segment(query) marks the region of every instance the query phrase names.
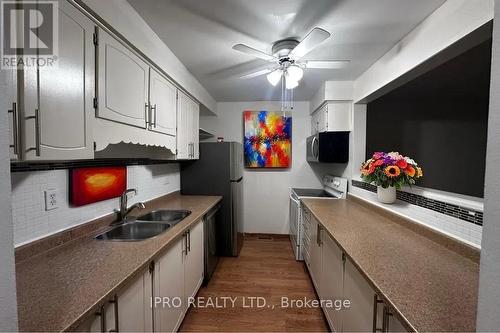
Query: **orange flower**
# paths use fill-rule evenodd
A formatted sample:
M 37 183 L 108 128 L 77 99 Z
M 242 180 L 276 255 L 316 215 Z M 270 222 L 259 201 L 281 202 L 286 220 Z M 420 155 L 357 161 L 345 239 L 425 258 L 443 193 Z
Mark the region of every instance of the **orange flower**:
M 375 171 L 375 167 L 373 163 L 368 162 L 364 164 L 361 170 L 362 174 L 366 176 L 371 174 Z
M 401 172 L 399 167 L 397 166 L 387 166 L 384 171 L 386 175 L 390 178 L 398 177 L 399 176 Z
M 384 164 L 383 160 L 376 160 L 373 164 L 374 167 L 380 166 Z
M 404 170 L 405 169 L 407 168 L 408 164 L 404 159 L 400 159 L 402 160 L 398 160 L 397 163 L 396 163 L 399 168 Z
M 415 167 L 414 169 L 411 165 L 408 165 L 406 169 L 404 169 L 404 173 L 410 177 L 414 177 L 416 173 Z
M 421 168 L 419 167 L 418 166 L 416 172 L 417 178 L 419 178 L 423 176 L 423 172 Z

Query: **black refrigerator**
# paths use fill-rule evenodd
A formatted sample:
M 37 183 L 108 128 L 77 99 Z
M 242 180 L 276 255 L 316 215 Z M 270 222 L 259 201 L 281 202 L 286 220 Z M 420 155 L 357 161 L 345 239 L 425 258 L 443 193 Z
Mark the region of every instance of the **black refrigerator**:
M 233 142 L 206 142 L 199 145 L 200 154 L 199 160 L 186 162 L 181 164 L 181 194 L 186 195 L 219 195 L 223 197 L 220 214 L 220 220 L 216 224 L 216 233 L 217 251 L 219 256 L 238 256 L 243 243 L 243 147 L 241 143 Z

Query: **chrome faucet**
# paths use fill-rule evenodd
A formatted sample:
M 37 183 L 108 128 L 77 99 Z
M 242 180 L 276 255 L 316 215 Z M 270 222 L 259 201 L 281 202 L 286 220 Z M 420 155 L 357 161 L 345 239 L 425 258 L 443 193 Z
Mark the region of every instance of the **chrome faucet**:
M 136 196 L 137 194 L 137 189 L 128 189 L 124 191 L 120 197 L 120 209 L 117 223 L 124 223 L 127 216 L 132 210 L 136 208 L 143 209 L 145 208 L 145 204 L 143 202 L 139 202 L 132 205 L 131 207 L 127 208 L 128 204 L 127 205 L 128 200 L 127 195 L 133 191 Z

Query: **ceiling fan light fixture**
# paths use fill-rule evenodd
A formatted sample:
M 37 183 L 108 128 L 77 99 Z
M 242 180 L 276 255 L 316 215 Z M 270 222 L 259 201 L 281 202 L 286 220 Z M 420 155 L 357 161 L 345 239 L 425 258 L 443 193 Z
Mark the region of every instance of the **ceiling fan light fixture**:
M 287 79 L 288 78 L 292 81 L 298 82 L 299 81 L 303 78 L 303 69 L 296 65 L 292 65 L 287 68 L 288 77 L 287 75 Z
M 290 77 L 287 77 L 286 80 L 286 89 L 293 89 L 295 88 L 299 85 L 298 81 L 293 81 L 295 80 L 290 79 Z
M 267 79 L 272 86 L 276 86 L 280 81 L 283 73 L 281 69 L 277 69 L 267 75 Z

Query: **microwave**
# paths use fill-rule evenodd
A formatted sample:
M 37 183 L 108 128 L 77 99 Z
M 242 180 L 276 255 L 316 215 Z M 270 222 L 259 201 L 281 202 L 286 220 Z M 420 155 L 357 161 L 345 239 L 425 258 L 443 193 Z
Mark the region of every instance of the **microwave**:
M 333 163 L 348 163 L 349 159 L 349 132 L 322 132 L 307 138 L 306 146 L 307 148 L 307 162 Z

